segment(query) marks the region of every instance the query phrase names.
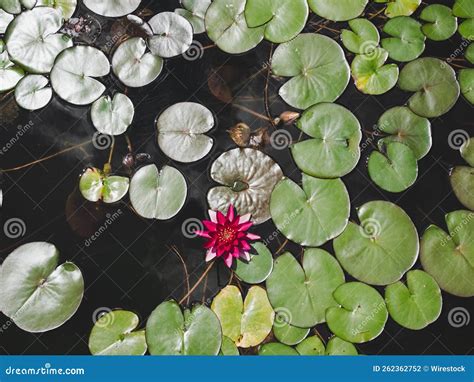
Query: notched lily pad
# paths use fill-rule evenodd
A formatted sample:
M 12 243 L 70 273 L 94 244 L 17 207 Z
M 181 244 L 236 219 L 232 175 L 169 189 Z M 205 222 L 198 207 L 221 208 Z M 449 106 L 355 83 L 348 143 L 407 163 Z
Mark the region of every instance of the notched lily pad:
M 129 187 L 129 179 L 125 177 L 105 174 L 97 168 L 88 168 L 82 175 L 80 179 L 79 186 L 80 191 L 84 198 L 89 201 L 94 202 L 101 200 L 105 203 L 114 203 L 122 199 L 127 194 Z
M 360 18 L 349 21 L 348 23 L 351 30 L 343 29 L 341 33 L 341 39 L 344 46 L 351 52 L 357 54 L 369 54 L 379 45 L 380 37 L 377 27 L 370 21 L 366 19 Z
M 101 134 L 116 135 L 122 135 L 132 123 L 134 115 L 134 106 L 131 100 L 125 95 L 121 93 L 116 93 L 113 98 L 107 96 L 103 96 L 93 103 L 91 110 L 91 118 L 94 126 Z
M 188 50 L 192 43 L 193 39 L 193 29 L 191 23 L 183 17 L 173 12 L 163 12 L 156 15 L 148 21 L 154 35 L 148 38 L 148 45 L 151 52 L 155 55 L 165 58 L 171 58 L 180 55 Z
M 381 42 L 382 47 L 387 50 L 391 59 L 401 62 L 409 62 L 419 57 L 423 52 L 425 48 L 425 36 L 421 29 L 422 25 L 417 21 L 410 17 L 402 16 L 389 20 L 384 26 L 383 31 L 391 37 L 384 38 Z
M 390 18 L 401 16 L 409 16 L 414 13 L 421 4 L 421 0 L 375 0 L 376 3 L 387 3 L 387 8 L 386 6 L 385 14 Z
M 448 39 L 454 35 L 458 26 L 457 19 L 453 14 L 451 8 L 441 4 L 432 4 L 423 9 L 420 15 L 420 19 L 426 22 L 422 28 L 423 33 L 430 39 L 436 41 L 443 41 Z
M 2 40 L 0 40 L 0 92 L 4 92 L 13 89 L 23 77 L 24 77 L 25 73 L 23 69 L 12 62 L 9 57 L 8 53 L 4 44 Z
M 184 7 L 182 8 L 175 9 L 175 12 L 179 15 L 187 19 L 192 25 L 194 34 L 200 34 L 205 32 L 205 25 L 204 20 L 207 10 L 211 4 L 212 0 L 181 0 L 181 5 Z
M 36 6 L 42 6 L 51 7 L 60 11 L 61 11 L 64 18 L 66 20 L 70 19 L 74 13 L 76 9 L 77 4 L 77 0 L 36 0 Z
M 47 86 L 49 82 L 47 78 L 41 75 L 29 75 L 20 80 L 15 89 L 15 99 L 19 106 L 28 110 L 37 110 L 46 106 L 52 98 L 52 91 L 51 87 Z

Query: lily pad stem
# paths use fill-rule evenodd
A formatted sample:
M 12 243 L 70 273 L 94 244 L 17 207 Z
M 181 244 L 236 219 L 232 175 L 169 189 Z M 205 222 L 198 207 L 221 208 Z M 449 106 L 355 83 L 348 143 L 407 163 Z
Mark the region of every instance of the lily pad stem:
M 196 282 L 193 286 L 187 293 L 179 302 L 179 304 L 181 304 L 189 298 L 194 291 L 204 279 L 208 273 L 209 273 L 213 266 L 215 262 L 214 261 L 210 263 L 204 272 Z

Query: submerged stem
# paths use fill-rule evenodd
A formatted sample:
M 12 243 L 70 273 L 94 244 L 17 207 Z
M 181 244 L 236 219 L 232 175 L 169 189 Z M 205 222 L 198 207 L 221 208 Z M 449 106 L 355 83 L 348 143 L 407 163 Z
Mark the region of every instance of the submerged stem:
M 193 286 L 188 292 L 179 302 L 179 304 L 181 304 L 189 298 L 194 291 L 204 279 L 208 273 L 209 273 L 213 266 L 215 262 L 214 261 L 210 263 L 204 272 L 196 282 Z

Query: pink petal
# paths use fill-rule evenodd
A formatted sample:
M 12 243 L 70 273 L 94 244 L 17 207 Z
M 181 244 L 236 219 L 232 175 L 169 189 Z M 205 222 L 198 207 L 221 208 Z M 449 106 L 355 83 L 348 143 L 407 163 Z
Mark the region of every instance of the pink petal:
M 211 220 L 213 223 L 217 223 L 218 222 L 217 220 L 217 216 L 216 211 L 210 210 L 208 212 Z
M 251 248 L 249 244 L 246 241 L 242 240 L 241 242 L 241 246 L 244 251 L 246 251 L 250 249 Z
M 214 248 L 210 248 L 212 249 L 209 249 L 206 255 L 206 259 L 205 257 L 206 262 L 208 262 L 215 258 L 217 254 L 216 253 Z
M 239 224 L 242 224 L 247 222 L 250 221 L 251 217 L 251 214 L 249 213 L 244 215 L 243 215 L 239 217 Z
M 230 268 L 231 268 L 233 260 L 233 257 L 230 253 L 228 254 L 224 257 L 224 261 L 227 267 Z
M 261 237 L 257 235 L 251 233 L 247 233 L 246 235 L 247 239 L 252 240 L 257 240 L 261 239 Z
M 210 238 L 211 238 L 211 237 L 207 231 L 204 231 L 196 230 L 194 233 L 197 235 L 201 237 Z
M 250 254 L 248 252 L 244 251 L 241 255 L 241 257 L 245 259 L 246 261 L 250 261 Z
M 251 226 L 252 228 L 253 224 L 252 222 L 245 222 L 247 223 L 240 224 L 238 229 L 240 230 L 238 231 L 247 231 Z
M 217 220 L 218 224 L 224 225 L 226 222 L 226 217 L 219 211 L 217 211 Z
M 211 221 L 208 221 L 204 220 L 203 222 L 202 220 L 203 225 L 210 231 L 216 231 L 217 228 L 217 224 Z
M 235 210 L 232 204 L 230 204 L 227 212 L 227 218 L 231 223 L 234 219 L 235 215 Z

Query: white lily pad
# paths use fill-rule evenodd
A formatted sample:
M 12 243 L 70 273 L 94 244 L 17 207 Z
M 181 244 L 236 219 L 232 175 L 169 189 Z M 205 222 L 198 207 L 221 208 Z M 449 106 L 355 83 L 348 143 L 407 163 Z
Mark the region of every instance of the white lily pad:
M 15 98 L 18 105 L 23 108 L 29 110 L 37 110 L 46 106 L 52 98 L 52 89 L 48 85 L 49 82 L 47 78 L 41 75 L 29 75 L 20 80 L 15 89 Z
M 83 0 L 84 5 L 92 11 L 102 16 L 111 17 L 119 17 L 124 16 L 133 12 L 140 6 L 141 0 Z
M 44 6 L 51 7 L 57 9 L 61 11 L 64 18 L 66 20 L 70 19 L 74 13 L 76 9 L 77 4 L 77 0 L 37 0 L 36 5 L 37 6 Z
M 368 0 L 307 0 L 313 12 L 322 17 L 334 21 L 345 21 L 353 19 L 359 16 L 363 13 Z
M 185 178 L 175 167 L 165 166 L 160 170 L 153 164 L 140 168 L 133 176 L 130 183 L 130 200 L 135 211 L 141 216 L 150 219 L 166 220 L 175 216 L 182 208 L 185 202 L 187 195 L 187 186 Z
M 114 203 L 122 199 L 127 194 L 129 187 L 129 179 L 125 177 L 104 174 L 103 172 L 95 168 L 88 168 L 82 175 L 80 179 L 79 186 L 80 191 L 84 198 L 89 201 L 94 202 L 101 200 L 105 203 Z
M 270 218 L 270 211 L 269 207 L 271 194 L 275 186 L 283 178 L 283 173 L 279 165 L 271 158 L 259 150 L 249 148 L 245 149 L 238 148 L 226 152 L 216 159 L 211 168 L 211 178 L 222 186 L 211 188 L 208 193 L 207 198 L 210 209 L 226 212 L 229 204 L 234 205 L 239 215 L 252 214 L 252 221 L 256 224 L 260 224 L 266 221 Z
M 193 39 L 193 29 L 191 23 L 185 18 L 173 12 L 163 12 L 156 15 L 147 22 L 151 26 L 154 36 L 148 38 L 148 45 L 151 52 L 155 55 L 165 58 L 171 58 L 182 54 L 188 50 L 192 43 Z
M 14 18 L 14 15 L 8 13 L 2 9 L 0 9 L 0 34 L 4 34 L 7 28 L 10 23 Z
M 59 327 L 71 318 L 78 308 L 82 300 L 84 289 L 84 283 L 81 271 L 75 264 L 68 262 L 58 266 L 59 253 L 54 245 L 43 242 L 34 242 L 20 246 L 7 256 L 0 269 L 0 311 L 12 319 L 15 324 L 22 329 L 29 332 L 45 332 Z
M 189 21 L 193 27 L 194 34 L 200 34 L 205 32 L 205 24 L 204 20 L 207 10 L 211 4 L 212 0 L 181 0 L 181 4 L 183 8 L 175 9 L 175 12 Z
M 0 39 L 0 93 L 13 89 L 24 76 L 25 74 L 24 70 L 20 67 L 13 63 L 10 59 L 5 47 L 4 43 Z
M 215 123 L 213 113 L 204 106 L 200 104 L 189 102 L 181 102 L 173 105 L 167 108 L 157 119 L 158 141 L 160 148 L 167 156 L 174 160 L 185 163 L 189 163 L 197 161 L 205 157 L 211 150 L 214 144 L 213 139 L 205 134 L 213 128 Z
M 121 93 L 116 93 L 113 98 L 107 96 L 103 96 L 93 103 L 91 110 L 91 118 L 94 126 L 101 134 L 116 135 L 122 135 L 132 123 L 134 115 L 134 106 L 131 100 L 125 95 Z
M 20 0 L 0 0 L 0 9 L 2 9 L 11 14 L 17 14 L 21 13 L 21 4 Z

